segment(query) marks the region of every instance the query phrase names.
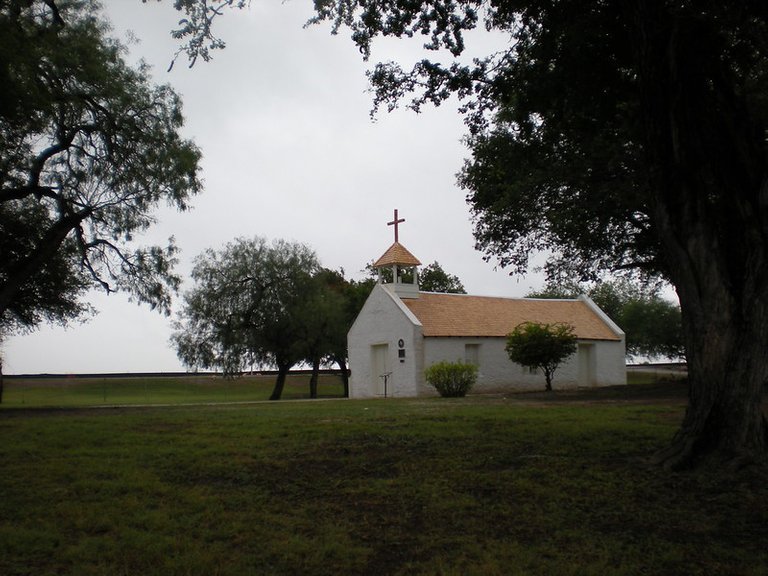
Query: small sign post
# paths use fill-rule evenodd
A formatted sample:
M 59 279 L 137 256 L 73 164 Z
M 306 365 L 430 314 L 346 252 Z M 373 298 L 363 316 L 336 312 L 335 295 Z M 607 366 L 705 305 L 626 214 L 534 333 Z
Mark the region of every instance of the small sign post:
M 384 397 L 387 398 L 387 391 L 388 379 L 392 372 L 388 372 L 381 374 L 379 377 L 383 379 L 384 387 Z

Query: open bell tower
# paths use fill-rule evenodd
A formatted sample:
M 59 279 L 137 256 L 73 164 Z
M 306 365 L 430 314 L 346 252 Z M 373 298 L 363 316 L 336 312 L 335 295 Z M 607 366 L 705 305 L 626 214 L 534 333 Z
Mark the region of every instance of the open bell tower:
M 394 242 L 378 260 L 374 262 L 373 266 L 378 272 L 378 282 L 392 291 L 401 298 L 419 298 L 418 268 L 421 264 L 419 260 L 408 251 L 399 241 L 399 224 L 405 222 L 405 219 L 398 218 L 398 210 L 394 209 L 394 220 L 386 224 L 394 227 Z M 392 282 L 384 282 L 384 269 L 391 269 L 392 275 Z

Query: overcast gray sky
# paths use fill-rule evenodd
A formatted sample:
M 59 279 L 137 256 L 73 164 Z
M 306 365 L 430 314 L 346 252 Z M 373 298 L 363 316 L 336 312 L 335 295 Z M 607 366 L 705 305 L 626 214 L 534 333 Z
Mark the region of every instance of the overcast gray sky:
M 327 25 L 302 28 L 313 12 L 310 1 L 253 1 L 250 9 L 228 13 L 218 21 L 218 31 L 228 45 L 208 63 L 199 62 L 190 70 L 181 59 L 170 73 L 165 71 L 178 45 L 169 35 L 180 15 L 172 9 L 172 1 L 144 4 L 137 0 L 106 0 L 105 5 L 116 36 L 126 40 L 129 29 L 140 43 L 130 45 L 129 60 L 142 58 L 152 65 L 156 83 L 169 83 L 184 97 L 185 133 L 202 149 L 205 192 L 194 200 L 194 210 L 179 214 L 165 209 L 158 211 L 159 222 L 143 241 L 160 244 L 173 234 L 182 250 L 179 270 L 186 279 L 194 257 L 209 247 L 218 248 L 237 237 L 261 236 L 303 242 L 314 249 L 324 267 L 344 269 L 348 277 L 358 277 L 366 263 L 379 257 L 393 241 L 392 228 L 386 225 L 396 207 L 406 222 L 400 226 L 400 241 L 425 264 L 438 261 L 447 272 L 458 275 L 470 294 L 520 296 L 543 283 L 540 276 L 513 277 L 485 262 L 475 249 L 465 192 L 457 187 L 455 177 L 468 153 L 460 141 L 466 130 L 454 105 L 426 109 L 418 115 L 406 110 L 380 114 L 375 122 L 370 121 L 371 96 L 364 71 L 377 60 L 396 60 L 406 64 L 420 58 L 420 42 L 380 41 L 367 65 L 344 31 L 333 37 Z M 35 333 L 9 338 L 2 349 L 6 374 L 171 371 L 184 370 L 169 343 L 171 319 L 130 302 L 124 294 L 93 293 L 90 300 L 100 313 L 86 323 L 64 328 L 43 326 Z M 469 48 L 482 56 L 504 40 L 481 33 L 470 39 Z

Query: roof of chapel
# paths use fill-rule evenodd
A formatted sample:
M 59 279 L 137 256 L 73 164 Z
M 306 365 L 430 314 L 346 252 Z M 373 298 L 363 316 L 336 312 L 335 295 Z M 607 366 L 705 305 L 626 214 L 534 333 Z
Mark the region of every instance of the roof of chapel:
M 567 323 L 573 326 L 576 336 L 580 339 L 620 341 L 623 334 L 618 328 L 614 329 L 610 320 L 605 319 L 584 299 L 566 300 L 490 297 L 455 294 L 420 292 L 418 298 L 401 300 L 421 323 L 424 337 L 504 337 L 520 324 L 528 321 L 544 323 Z

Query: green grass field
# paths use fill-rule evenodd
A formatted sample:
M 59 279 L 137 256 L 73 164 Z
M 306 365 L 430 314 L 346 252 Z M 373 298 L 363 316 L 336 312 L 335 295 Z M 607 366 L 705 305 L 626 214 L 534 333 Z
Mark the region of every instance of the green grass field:
M 173 377 L 109 377 L 23 378 L 6 377 L 1 408 L 108 406 L 137 405 L 163 405 L 224 403 L 264 401 L 270 397 L 276 377 L 267 375 L 247 376 L 232 379 L 209 375 Z M 283 399 L 298 399 L 309 398 L 309 375 L 288 375 L 283 395 Z M 320 375 L 318 393 L 320 398 L 342 398 L 343 386 L 339 375 Z M 664 384 L 669 378 L 661 378 L 649 372 L 629 372 L 628 379 L 629 384 Z
M 261 403 L 245 405 L 54 409 L 0 408 L 0 574 L 199 575 L 299 574 L 562 575 L 759 575 L 768 573 L 768 479 L 763 469 L 746 469 L 734 478 L 700 474 L 669 474 L 647 464 L 647 457 L 668 442 L 682 416 L 684 404 L 678 390 L 656 398 L 661 389 L 651 385 L 610 393 L 555 394 L 545 401 L 531 395 L 438 399 Z
M 5 378 L 2 406 L 6 408 L 15 407 L 57 407 L 168 404 L 191 404 L 262 401 L 269 398 L 275 383 L 275 376 L 246 376 L 235 378 L 223 378 L 219 376 L 203 375 L 199 376 L 164 377 L 75 377 L 58 379 L 42 378 Z M 284 399 L 309 398 L 309 375 L 288 375 L 283 395 Z M 340 376 L 321 375 L 318 387 L 318 397 L 343 397 L 343 386 Z

